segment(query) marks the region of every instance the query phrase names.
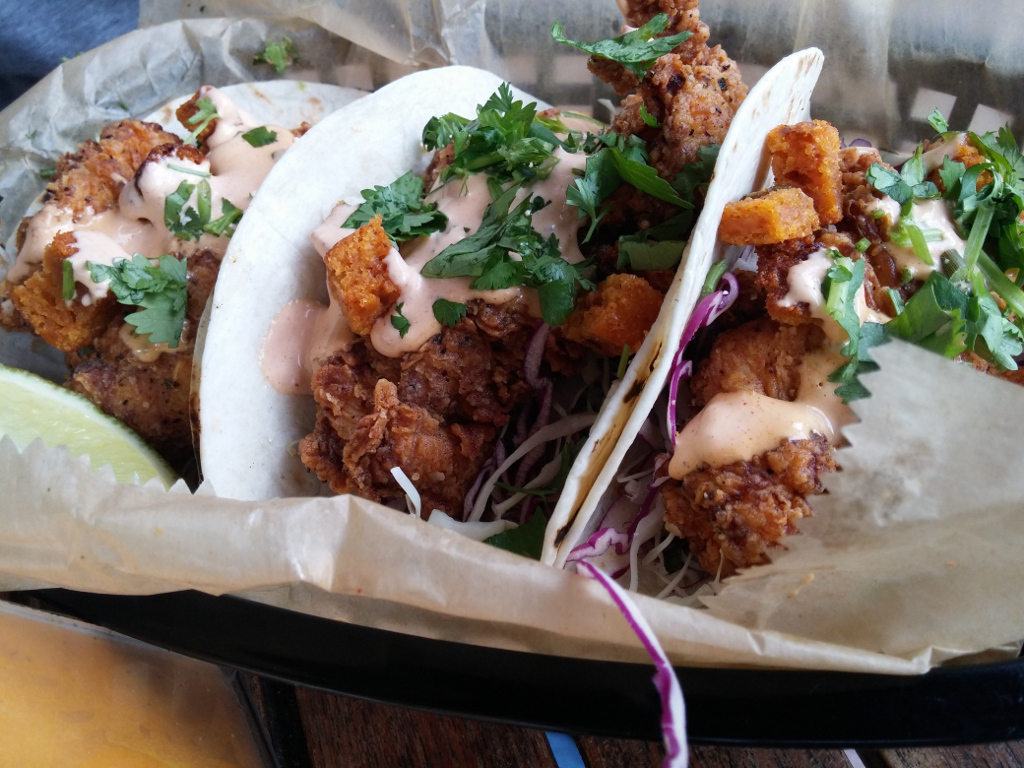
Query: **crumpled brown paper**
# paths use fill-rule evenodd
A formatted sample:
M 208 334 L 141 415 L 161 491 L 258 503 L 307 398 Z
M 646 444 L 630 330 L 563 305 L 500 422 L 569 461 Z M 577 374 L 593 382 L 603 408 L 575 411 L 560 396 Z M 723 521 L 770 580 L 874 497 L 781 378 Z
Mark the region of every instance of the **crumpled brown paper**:
M 467 540 L 396 512 L 348 498 L 231 502 L 208 494 L 120 486 L 61 451 L 31 446 L 21 455 L 8 440 L 0 441 L 0 588 L 52 585 L 133 594 L 188 588 L 228 592 L 328 617 L 452 640 L 564 655 L 639 661 L 646 656 L 597 584 Z M 918 673 L 947 658 L 1010 644 L 1024 635 L 1024 617 L 1015 595 L 1013 494 L 960 495 L 964 506 L 943 506 L 944 487 L 915 481 L 909 473 L 934 455 L 939 475 L 953 475 L 944 462 L 978 451 L 980 438 L 1008 423 L 1005 414 L 1019 411 L 1021 392 L 996 382 L 945 385 L 952 364 L 917 350 L 902 356 L 881 349 L 882 372 L 868 382 L 877 394 L 859 408 L 865 424 L 854 427 L 830 496 L 788 553 L 767 569 L 738 577 L 702 612 L 640 597 L 638 602 L 675 663 L 764 666 Z M 268 39 L 296 39 L 302 62 L 286 76 L 364 86 L 443 61 L 487 66 L 553 103 L 588 105 L 600 93 L 584 70 L 585 56 L 555 46 L 545 37 L 552 14 L 549 4 L 504 2 L 376 3 L 373 17 L 342 0 L 313 4 L 213 0 L 200 9 L 197 3 L 143 3 L 142 21 L 240 11 L 260 18 L 229 21 L 197 18 L 141 31 L 68 62 L 0 116 L 0 194 L 4 194 L 4 237 L 42 185 L 32 175 L 106 122 L 146 111 L 197 86 L 277 76 L 251 58 Z M 896 148 L 926 131 L 924 119 L 941 95 L 952 96 L 952 124 L 1021 113 L 1016 89 L 1024 64 L 1008 30 L 969 20 L 950 3 L 842 3 L 733 2 L 703 6 L 701 16 L 752 76 L 792 49 L 814 43 L 826 52 L 825 80 L 813 110 Z M 610 1 L 590 0 L 557 8 L 573 37 L 594 39 L 609 34 L 621 23 Z M 964 391 L 985 390 L 987 411 L 961 415 Z M 933 447 L 935 410 L 950 420 L 946 445 Z M 1015 466 L 996 450 L 981 466 L 1009 475 Z M 906 382 L 918 375 L 942 384 L 906 397 Z M 848 533 L 871 567 L 858 567 L 845 553 Z M 893 478 L 893 450 L 908 467 L 908 475 Z M 911 555 L 928 567 L 906 572 Z M 889 499 L 912 499 L 915 503 L 893 506 Z M 985 489 L 1002 489 L 998 475 Z

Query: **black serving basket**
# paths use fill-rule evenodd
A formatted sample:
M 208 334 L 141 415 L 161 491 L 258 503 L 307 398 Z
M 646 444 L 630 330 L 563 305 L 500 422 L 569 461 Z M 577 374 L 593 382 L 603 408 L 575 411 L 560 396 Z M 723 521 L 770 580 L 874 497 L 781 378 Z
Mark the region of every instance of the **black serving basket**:
M 378 702 L 522 726 L 608 737 L 660 740 L 660 703 L 652 682 L 653 666 L 566 658 L 464 645 L 333 621 L 240 599 L 187 592 L 141 597 L 99 595 L 62 590 L 47 590 L 31 593 L 46 607 L 170 650 L 272 678 Z M 1024 739 L 1024 660 L 937 669 L 921 676 L 907 676 L 830 672 L 676 667 L 686 699 L 688 733 L 692 743 L 782 747 L 872 747 L 947 745 Z

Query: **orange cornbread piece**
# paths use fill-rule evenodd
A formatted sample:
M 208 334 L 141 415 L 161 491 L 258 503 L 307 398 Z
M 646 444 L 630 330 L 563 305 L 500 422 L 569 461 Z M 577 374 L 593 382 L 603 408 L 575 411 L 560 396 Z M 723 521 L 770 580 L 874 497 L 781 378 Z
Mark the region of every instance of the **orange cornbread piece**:
M 774 244 L 811 235 L 820 225 L 813 200 L 799 188 L 778 188 L 766 193 L 726 204 L 719 228 L 719 238 L 726 243 L 742 246 Z
M 840 139 L 837 129 L 825 121 L 816 120 L 789 126 L 778 126 L 769 133 L 765 143 L 772 156 L 772 167 L 776 185 L 798 187 L 813 199 L 821 225 L 837 223 L 843 218 L 842 201 L 842 176 L 839 159 Z
M 390 279 L 386 259 L 393 245 L 381 225 L 379 215 L 333 246 L 324 257 L 327 273 L 328 286 L 335 299 L 339 301 L 353 331 L 361 335 L 368 335 L 376 321 L 385 315 L 401 294 L 401 289 Z
M 57 349 L 68 352 L 90 345 L 95 337 L 103 331 L 118 309 L 112 294 L 85 306 L 79 299 L 66 302 L 63 298 L 63 261 L 78 251 L 74 232 L 60 232 L 46 248 L 41 269 L 11 291 L 11 298 L 16 308 L 46 342 Z
M 658 315 L 663 301 L 663 295 L 642 278 L 631 274 L 613 274 L 597 286 L 596 290 L 585 295 L 562 328 L 565 339 L 590 346 L 606 356 L 620 355 L 627 344 L 632 352 L 638 350 Z

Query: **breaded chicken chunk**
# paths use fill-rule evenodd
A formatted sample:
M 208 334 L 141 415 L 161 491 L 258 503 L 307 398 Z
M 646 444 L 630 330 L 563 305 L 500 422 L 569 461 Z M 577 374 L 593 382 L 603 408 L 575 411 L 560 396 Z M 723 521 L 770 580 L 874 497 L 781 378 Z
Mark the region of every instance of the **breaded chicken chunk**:
M 378 214 L 369 222 L 335 244 L 323 258 L 327 269 L 327 282 L 332 295 L 340 304 L 353 332 L 362 335 L 369 334 L 375 322 L 389 312 L 390 308 L 401 295 L 401 289 L 390 278 L 386 258 L 393 246 L 381 224 L 381 218 Z
M 688 474 L 680 481 L 670 480 L 664 485 L 665 519 L 668 530 L 688 540 L 691 552 L 706 572 L 727 577 L 738 569 L 768 562 L 770 550 L 783 548 L 782 537 L 798 533 L 795 521 L 813 514 L 805 499 L 810 495 L 822 492 L 821 476 L 837 468 L 831 448 L 824 437 L 815 434 L 809 439 L 783 442 L 779 447 L 746 461 L 713 468 L 705 466 Z
M 45 341 L 55 348 L 67 352 L 89 344 L 106 326 L 118 311 L 118 306 L 111 293 L 87 304 L 79 300 L 65 301 L 63 293 L 65 259 L 78 252 L 74 232 L 60 232 L 45 249 L 42 267 L 22 283 L 13 287 L 11 297 L 14 306 L 21 315 Z
M 726 204 L 719 226 L 718 237 L 724 242 L 738 246 L 772 244 L 809 236 L 820 226 L 813 200 L 799 188 L 774 188 L 764 194 L 753 195 Z
M 619 356 L 627 344 L 633 353 L 639 349 L 659 313 L 664 295 L 649 284 L 644 278 L 630 274 L 613 274 L 599 284 L 595 290 L 584 295 L 561 329 L 566 339 L 588 346 L 607 356 Z

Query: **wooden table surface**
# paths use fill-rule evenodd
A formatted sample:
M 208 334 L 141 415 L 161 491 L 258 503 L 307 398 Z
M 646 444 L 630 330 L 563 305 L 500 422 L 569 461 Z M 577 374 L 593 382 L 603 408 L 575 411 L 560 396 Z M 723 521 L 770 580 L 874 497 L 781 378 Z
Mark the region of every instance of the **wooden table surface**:
M 282 768 L 558 768 L 544 732 L 535 730 L 443 716 L 373 703 L 301 687 L 294 687 L 246 674 L 241 679 L 252 700 Z M 690 765 L 699 768 L 753 768 L 763 766 L 789 768 L 927 768 L 934 766 L 1024 766 L 1024 741 L 980 746 L 877 750 L 775 750 L 738 747 L 691 746 Z M 644 742 L 579 736 L 574 739 L 586 768 L 660 767 L 661 745 Z

